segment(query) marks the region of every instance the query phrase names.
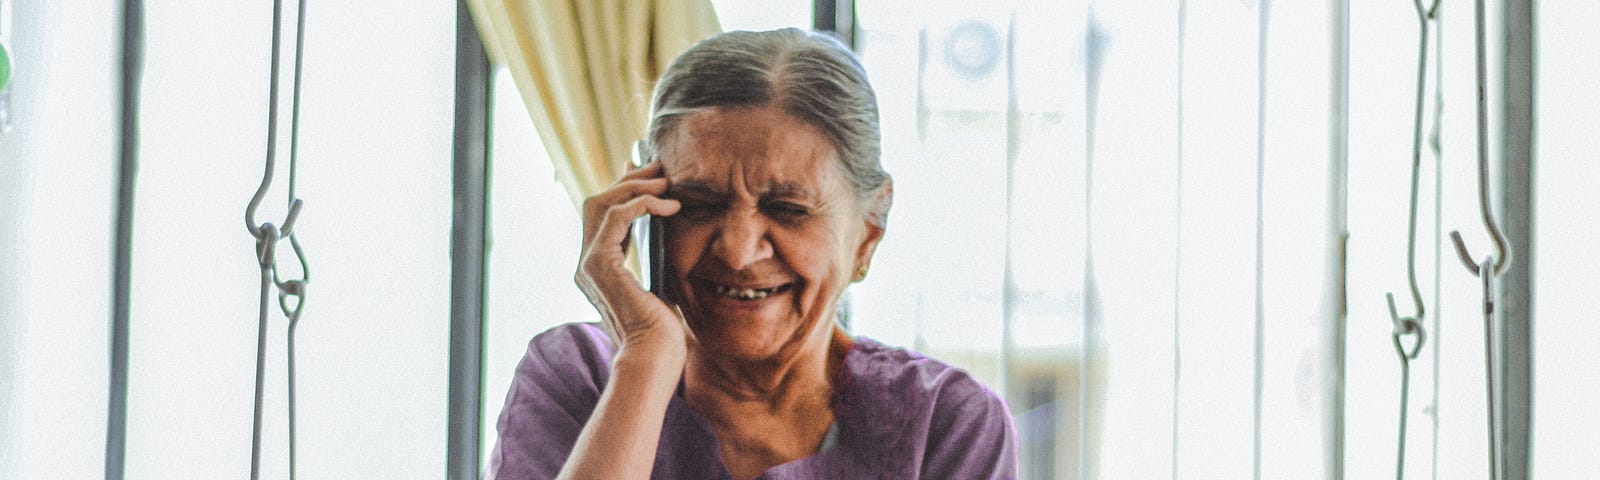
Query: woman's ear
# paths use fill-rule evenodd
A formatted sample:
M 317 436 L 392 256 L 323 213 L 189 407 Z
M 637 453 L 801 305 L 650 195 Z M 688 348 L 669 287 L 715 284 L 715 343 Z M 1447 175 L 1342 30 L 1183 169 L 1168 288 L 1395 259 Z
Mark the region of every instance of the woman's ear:
M 867 200 L 864 206 L 865 220 L 865 234 L 856 254 L 858 268 L 870 264 L 873 255 L 886 230 L 889 211 L 893 200 L 893 190 L 892 179 L 887 179 Z

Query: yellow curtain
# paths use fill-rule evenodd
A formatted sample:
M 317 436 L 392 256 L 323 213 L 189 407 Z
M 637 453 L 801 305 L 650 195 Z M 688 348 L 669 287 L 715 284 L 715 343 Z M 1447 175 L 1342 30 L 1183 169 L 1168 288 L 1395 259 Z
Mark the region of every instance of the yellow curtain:
M 494 61 L 508 68 L 553 162 L 554 169 L 575 204 L 609 186 L 626 171 L 632 143 L 642 137 L 647 120 L 651 91 L 658 76 L 674 58 L 698 40 L 721 31 L 710 0 L 466 0 L 490 56 Z

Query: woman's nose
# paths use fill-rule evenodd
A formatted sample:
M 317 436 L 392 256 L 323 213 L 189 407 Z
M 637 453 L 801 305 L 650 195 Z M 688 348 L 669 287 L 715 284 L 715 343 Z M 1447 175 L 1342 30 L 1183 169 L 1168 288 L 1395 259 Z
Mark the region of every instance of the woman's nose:
M 769 230 L 766 223 L 753 212 L 734 210 L 723 216 L 713 240 L 712 253 L 734 271 L 741 271 L 761 261 L 772 257 L 772 246 L 767 236 Z

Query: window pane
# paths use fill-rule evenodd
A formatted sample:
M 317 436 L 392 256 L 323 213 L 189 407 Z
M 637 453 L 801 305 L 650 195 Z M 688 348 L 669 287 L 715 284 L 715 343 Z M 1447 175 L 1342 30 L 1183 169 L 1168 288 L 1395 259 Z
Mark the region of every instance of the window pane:
M 1273 2 L 1269 6 L 1264 139 L 1262 304 L 1264 317 L 1262 373 L 1261 478 L 1329 478 L 1335 461 L 1331 450 L 1335 421 L 1332 414 L 1337 395 L 1330 380 L 1336 376 L 1337 306 L 1333 300 L 1340 290 L 1335 276 L 1341 235 L 1333 226 L 1331 151 L 1332 108 L 1329 92 L 1332 87 L 1330 0 L 1296 3 L 1290 8 Z
M 95 478 L 103 476 L 107 405 L 110 285 L 117 165 L 119 106 L 115 96 L 120 47 L 110 41 L 120 35 L 121 16 L 112 1 L 81 2 L 2 2 L 0 34 L 14 67 L 6 91 L 7 126 L 0 126 L 0 478 Z
M 572 281 L 581 250 L 581 218 L 556 177 L 551 163 L 508 70 L 499 69 L 495 77 L 491 189 L 489 266 L 484 389 L 483 462 L 497 439 L 496 425 L 517 366 L 532 336 L 562 323 L 599 321 L 599 317 Z
M 1401 368 L 1391 336 L 1394 327 L 1383 296 L 1393 292 L 1400 316 L 1414 314 L 1406 268 L 1407 224 L 1416 92 L 1418 26 L 1415 11 L 1386 8 L 1370 3 L 1350 2 L 1350 74 L 1348 171 L 1349 227 L 1344 436 L 1346 477 L 1354 478 L 1393 476 L 1398 445 Z M 1478 281 L 1459 266 L 1444 235 L 1458 228 L 1471 245 L 1486 245 L 1476 214 L 1473 31 L 1473 9 L 1468 5 L 1457 8 L 1443 7 L 1432 31 L 1444 34 L 1430 39 L 1417 217 L 1415 269 L 1425 309 L 1426 344 L 1417 359 L 1411 360 L 1405 458 L 1406 477 L 1486 478 L 1483 342 Z M 1434 120 L 1436 74 L 1443 71 L 1443 114 Z M 1436 156 L 1427 142 L 1437 120 L 1441 152 Z M 1442 40 L 1443 65 L 1439 67 L 1439 44 Z
M 813 24 L 813 8 L 811 0 L 711 0 L 720 24 L 724 31 L 742 30 L 759 31 L 790 27 L 800 28 L 809 30 Z
M 1384 303 L 1384 293 L 1393 291 L 1398 309 L 1412 312 L 1405 267 L 1406 229 L 1415 84 L 1417 23 L 1414 12 L 1361 2 L 1350 2 L 1350 66 L 1348 174 L 1349 178 L 1349 279 L 1346 359 L 1347 364 L 1344 469 L 1347 478 L 1376 478 L 1394 475 L 1400 374 L 1390 336 L 1392 324 Z M 1413 422 L 1408 438 L 1413 466 L 1426 464 L 1428 423 Z M 1431 389 L 1413 376 L 1410 401 L 1413 406 L 1430 401 Z M 1432 255 L 1418 255 L 1426 270 L 1431 271 Z M 1431 232 L 1431 218 L 1427 218 L 1429 227 L 1418 232 Z M 1432 303 L 1431 293 L 1424 298 Z
M 1024 478 L 1053 478 L 1078 472 L 1080 367 L 1083 326 L 1085 226 L 1084 67 L 1081 52 L 1085 7 L 1084 3 L 1028 2 L 996 6 L 946 2 L 930 5 L 896 2 L 865 2 L 859 5 L 861 55 L 878 94 L 882 120 L 883 162 L 895 179 L 895 205 L 887 235 L 877 251 L 869 280 L 852 288 L 852 329 L 859 334 L 902 345 L 966 369 L 1008 398 L 1020 432 Z
M 1258 86 L 1258 6 L 1253 2 L 1207 2 L 1188 5 L 1184 56 L 1183 213 L 1179 338 L 1182 367 L 1178 396 L 1176 469 L 1203 477 L 1242 478 L 1252 475 L 1254 442 L 1256 289 L 1258 180 L 1256 151 Z
M 1327 278 L 1327 115 L 1327 54 L 1326 5 L 1269 17 L 1273 29 L 1290 30 L 1269 49 L 1269 92 L 1265 109 L 1276 118 L 1295 118 L 1257 130 L 1259 16 L 1254 3 L 1188 5 L 1180 76 L 1179 3 L 1016 2 L 999 5 L 862 3 L 862 56 L 880 96 L 885 164 L 895 176 L 897 198 L 890 230 L 875 259 L 873 279 L 853 288 L 854 331 L 909 346 L 967 369 L 1009 397 L 1022 439 L 1025 478 L 1124 476 L 1249 476 L 1259 460 L 1268 471 L 1304 473 L 1309 465 L 1326 465 L 1327 413 L 1332 391 L 1313 382 L 1332 375 L 1329 310 L 1319 306 L 1324 284 L 1302 280 Z M 1255 325 L 1258 280 L 1265 323 L 1259 361 Z M 1265 240 L 1295 246 L 1259 252 L 1254 248 L 1258 225 Z M 1263 144 L 1269 183 L 1257 180 L 1258 134 Z M 1252 453 L 1257 434 L 1270 443 L 1258 460 Z M 1258 385 L 1262 429 L 1254 430 Z
M 307 202 L 295 228 L 313 270 L 305 313 L 297 329 L 298 471 L 330 478 L 410 477 L 444 470 L 449 288 L 450 173 L 454 32 L 454 4 L 439 3 L 407 9 L 374 9 L 369 5 L 312 2 L 307 13 L 298 195 Z M 258 276 L 252 241 L 240 221 L 246 204 L 260 182 L 264 155 L 272 7 L 195 2 L 185 5 L 155 4 L 148 11 L 142 152 L 135 244 L 127 470 L 130 478 L 236 477 L 249 469 Z M 284 478 L 287 467 L 285 321 L 274 304 L 269 310 L 262 476 Z M 257 220 L 280 223 L 285 212 L 294 8 L 286 7 L 277 172 Z M 291 249 L 280 243 L 278 261 L 288 277 L 299 275 Z
M 1600 372 L 1600 357 L 1593 354 L 1594 339 L 1600 338 L 1600 326 L 1591 320 L 1600 316 L 1592 295 L 1600 289 L 1600 255 L 1594 248 L 1594 240 L 1600 233 L 1592 219 L 1600 207 L 1600 191 L 1595 190 L 1595 152 L 1600 150 L 1600 140 L 1593 132 L 1595 112 L 1600 112 L 1600 51 L 1600 34 L 1592 28 L 1600 19 L 1600 13 L 1587 2 L 1546 0 L 1537 4 L 1537 99 L 1534 219 L 1536 223 L 1533 256 L 1519 251 L 1517 261 L 1534 262 L 1534 357 L 1533 478 L 1580 478 L 1600 469 L 1600 460 L 1594 456 L 1594 432 L 1600 429 L 1600 412 L 1593 408 L 1593 400 L 1600 397 L 1600 382 L 1593 373 Z

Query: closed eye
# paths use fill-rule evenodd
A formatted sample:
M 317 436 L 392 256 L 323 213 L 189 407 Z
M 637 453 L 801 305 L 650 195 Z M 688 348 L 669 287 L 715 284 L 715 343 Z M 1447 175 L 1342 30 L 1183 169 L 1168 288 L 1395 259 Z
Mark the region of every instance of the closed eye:
M 803 205 L 789 202 L 774 202 L 766 205 L 764 208 L 769 214 L 779 219 L 794 220 L 805 218 L 811 214 L 811 209 Z

